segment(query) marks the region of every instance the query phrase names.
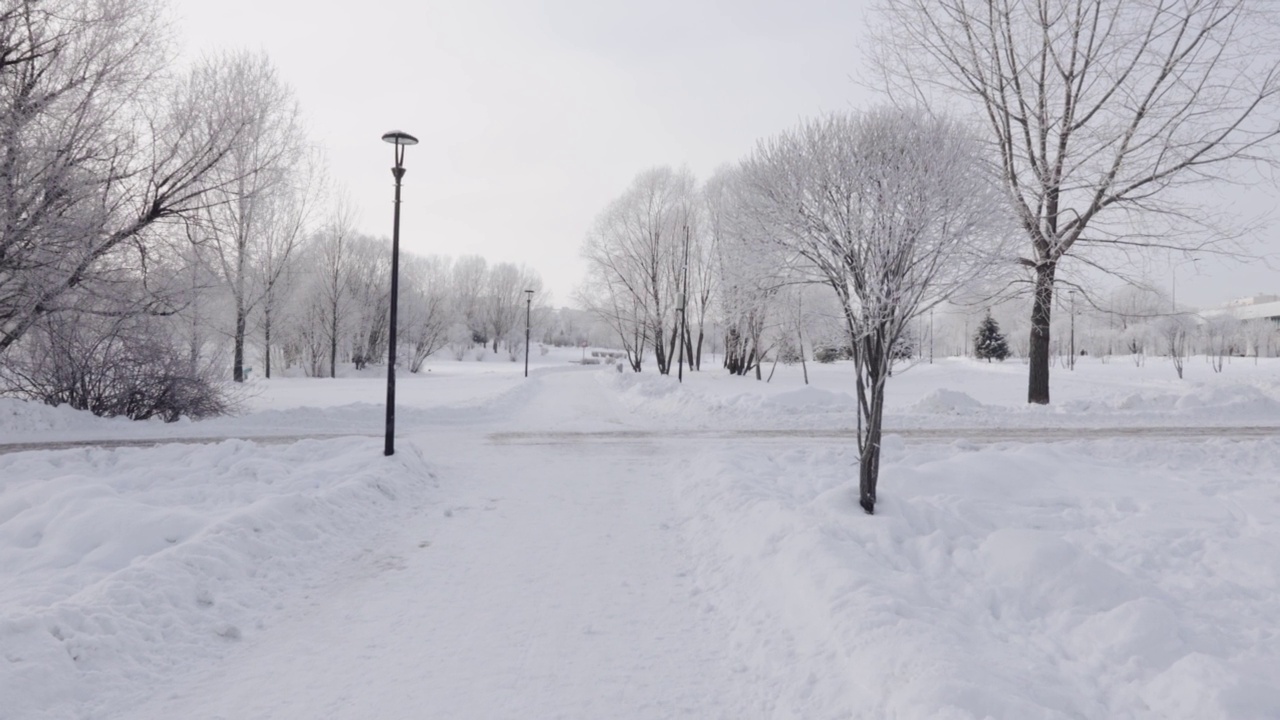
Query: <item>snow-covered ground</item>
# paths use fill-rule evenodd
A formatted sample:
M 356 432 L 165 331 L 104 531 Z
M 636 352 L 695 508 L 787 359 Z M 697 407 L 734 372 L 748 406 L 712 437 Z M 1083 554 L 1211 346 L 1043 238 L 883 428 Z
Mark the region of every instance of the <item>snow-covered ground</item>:
M 180 424 L 130 423 L 0 399 L 0 446 L 42 441 L 201 438 L 149 447 L 26 450 L 0 457 L 0 718 L 818 718 L 1274 718 L 1280 714 L 1280 440 L 1280 395 L 1280 362 L 1235 359 L 1221 375 L 1193 359 L 1182 382 L 1165 363 L 1086 360 L 1073 372 L 1055 369 L 1051 407 L 1025 406 L 1025 365 L 946 360 L 902 370 L 892 379 L 878 515 L 866 517 L 856 505 L 851 368 L 810 364 L 811 386 L 802 385 L 801 368 L 779 366 L 771 384 L 704 371 L 676 379 L 570 364 L 571 351 L 535 357 L 529 380 L 514 362 L 437 362 L 398 383 L 398 454 L 382 457 L 382 377 L 256 381 L 240 417 Z

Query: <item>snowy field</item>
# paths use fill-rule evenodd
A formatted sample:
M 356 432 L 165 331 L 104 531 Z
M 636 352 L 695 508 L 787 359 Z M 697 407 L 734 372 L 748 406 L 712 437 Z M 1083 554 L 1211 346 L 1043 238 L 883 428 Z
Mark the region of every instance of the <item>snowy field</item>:
M 1025 406 L 1025 365 L 946 360 L 902 370 L 890 381 L 886 447 L 876 517 L 857 507 L 851 367 L 813 364 L 805 387 L 799 366 L 779 366 L 771 383 L 707 372 L 669 378 L 573 364 L 577 350 L 536 357 L 530 379 L 515 362 L 437 362 L 398 383 L 398 454 L 382 457 L 382 376 L 251 382 L 239 417 L 196 423 L 127 423 L 0 398 L 0 489 L 0 720 L 80 719 L 419 718 L 1277 718 L 1280 710 L 1280 361 L 1236 359 L 1218 375 L 1201 359 L 1189 360 L 1185 382 L 1162 360 L 1086 359 L 1075 371 L 1053 370 L 1053 406 Z M 30 443 L 169 440 L 152 446 L 32 449 Z

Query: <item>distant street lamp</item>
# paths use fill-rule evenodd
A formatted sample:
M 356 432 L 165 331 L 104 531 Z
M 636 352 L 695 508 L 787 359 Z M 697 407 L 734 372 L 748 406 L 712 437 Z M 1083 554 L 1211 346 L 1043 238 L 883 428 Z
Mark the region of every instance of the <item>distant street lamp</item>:
M 526 321 L 526 334 L 525 363 L 524 376 L 528 378 L 529 351 L 530 341 L 530 331 L 531 303 L 534 291 L 535 290 L 529 289 L 524 291 L 527 296 Z
M 405 171 L 403 164 L 404 150 L 406 146 L 417 144 L 418 140 L 411 135 L 400 131 L 391 131 L 382 136 L 383 141 L 394 145 L 394 164 L 392 171 L 395 183 L 390 303 L 386 422 L 384 455 L 389 456 L 394 455 L 395 391 L 395 367 L 397 339 L 398 274 L 399 236 L 401 193 L 401 181 Z

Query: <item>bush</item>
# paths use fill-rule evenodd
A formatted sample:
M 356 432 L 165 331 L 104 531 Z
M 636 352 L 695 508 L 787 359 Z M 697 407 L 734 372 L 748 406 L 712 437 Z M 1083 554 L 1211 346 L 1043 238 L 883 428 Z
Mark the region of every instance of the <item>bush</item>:
M 892 360 L 900 361 L 909 360 L 916 356 L 916 349 L 914 341 L 910 338 L 906 337 L 901 337 L 892 345 L 890 356 Z
M 106 318 L 69 312 L 47 316 L 7 355 L 0 386 L 8 394 L 56 406 L 64 404 L 105 417 L 122 416 L 137 420 L 159 418 L 171 423 L 184 416 L 196 419 L 225 414 L 233 408 L 230 383 L 173 344 L 161 322 L 151 317 Z
M 820 363 L 831 363 L 837 360 L 845 360 L 852 359 L 852 349 L 847 346 L 824 345 L 814 348 L 814 359 Z

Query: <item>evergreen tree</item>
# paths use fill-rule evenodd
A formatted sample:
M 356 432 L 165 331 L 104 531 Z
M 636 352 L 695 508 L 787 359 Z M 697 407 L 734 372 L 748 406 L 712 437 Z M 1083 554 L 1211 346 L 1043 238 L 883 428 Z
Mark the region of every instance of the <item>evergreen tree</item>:
M 1001 333 L 998 325 L 989 312 L 979 326 L 977 333 L 974 338 L 974 345 L 975 357 L 990 361 L 994 359 L 1002 361 L 1011 355 L 1004 337 Z

